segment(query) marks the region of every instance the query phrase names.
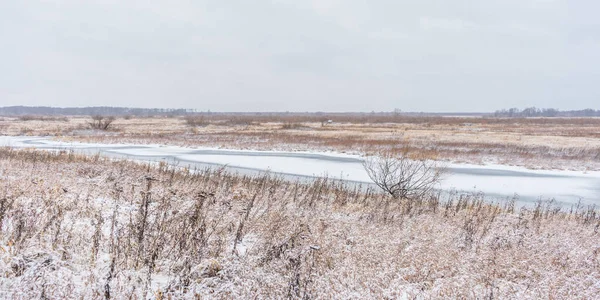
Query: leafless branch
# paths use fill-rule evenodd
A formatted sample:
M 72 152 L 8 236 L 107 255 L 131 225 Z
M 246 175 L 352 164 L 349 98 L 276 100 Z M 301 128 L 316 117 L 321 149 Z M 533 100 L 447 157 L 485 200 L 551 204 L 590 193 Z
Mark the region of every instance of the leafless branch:
M 109 128 L 116 119 L 114 116 L 107 116 L 95 115 L 91 117 L 92 121 L 88 123 L 91 129 L 106 130 L 110 129 Z
M 388 152 L 375 156 L 368 157 L 363 164 L 364 167 L 371 180 L 385 192 L 398 199 L 416 199 L 421 198 L 428 193 L 432 191 L 441 180 L 445 169 L 439 162 L 423 158 L 411 157 L 405 151 L 399 154 Z

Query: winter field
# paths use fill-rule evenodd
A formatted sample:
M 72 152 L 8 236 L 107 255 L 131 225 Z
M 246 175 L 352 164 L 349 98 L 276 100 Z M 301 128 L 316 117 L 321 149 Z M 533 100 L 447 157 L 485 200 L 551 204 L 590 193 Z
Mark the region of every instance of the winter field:
M 98 156 L 80 156 L 67 151 L 59 152 L 2 148 L 0 152 L 0 220 L 2 225 L 0 245 L 0 297 L 14 299 L 87 299 L 110 298 L 122 299 L 237 298 L 397 299 L 428 298 L 571 298 L 592 299 L 600 293 L 600 220 L 598 212 L 584 206 L 562 211 L 544 203 L 530 209 L 518 209 L 509 203 L 503 206 L 489 204 L 476 197 L 460 197 L 444 204 L 432 197 L 411 201 L 396 201 L 372 190 L 361 192 L 342 183 L 318 179 L 308 183 L 288 182 L 272 176 L 233 176 L 222 171 L 197 171 L 170 168 L 164 164 L 143 164 L 111 160 Z
M 468 117 L 357 116 L 351 115 L 331 116 L 241 115 L 215 114 L 183 117 L 118 117 L 108 130 L 100 132 L 89 130 L 90 117 L 57 117 L 29 116 L 0 118 L 0 132 L 5 135 L 51 136 L 64 141 L 128 144 L 156 144 L 189 147 L 211 147 L 233 149 L 335 152 L 355 154 L 373 153 L 382 150 L 392 150 L 401 145 L 409 144 L 414 150 L 440 160 L 462 163 L 512 165 L 536 169 L 600 170 L 600 118 L 490 118 Z
M 0 138 L 0 146 L 7 146 L 17 149 L 39 149 L 65 151 L 74 151 L 79 154 L 98 155 L 141 162 L 159 162 L 190 169 L 211 167 L 216 168 L 224 168 L 228 171 L 251 175 L 256 175 L 266 171 L 284 176 L 287 181 L 304 180 L 311 180 L 318 177 L 324 177 L 364 187 L 375 186 L 363 166 L 365 156 L 344 153 L 305 151 L 273 151 L 239 150 L 204 147 L 185 147 L 150 144 L 108 144 L 69 142 L 60 141 L 47 137 L 5 136 Z M 442 180 L 434 185 L 442 200 L 454 195 L 481 193 L 485 201 L 502 203 L 514 200 L 517 206 L 527 206 L 531 207 L 541 200 L 546 201 L 552 200 L 554 204 L 567 208 L 576 205 L 600 205 L 600 171 L 542 170 L 531 170 L 523 167 L 489 164 L 481 165 L 444 162 L 440 164 L 447 169 Z
M 0 298 L 15 299 L 255 299 L 435 299 L 458 298 L 478 299 L 597 298 L 600 293 L 600 215 L 598 211 L 600 180 L 600 118 L 517 119 L 449 117 L 396 117 L 374 119 L 338 116 L 338 120 L 276 116 L 219 116 L 118 118 L 105 130 L 91 129 L 88 117 L 5 117 L 0 119 L 0 248 Z M 440 182 L 439 190 L 415 199 L 393 198 L 370 184 L 361 160 L 367 155 L 385 150 L 395 154 L 400 145 L 427 161 L 442 162 L 452 173 Z M 509 196 L 515 193 L 545 200 L 524 204 Z M 504 201 L 491 201 L 478 191 L 501 195 Z

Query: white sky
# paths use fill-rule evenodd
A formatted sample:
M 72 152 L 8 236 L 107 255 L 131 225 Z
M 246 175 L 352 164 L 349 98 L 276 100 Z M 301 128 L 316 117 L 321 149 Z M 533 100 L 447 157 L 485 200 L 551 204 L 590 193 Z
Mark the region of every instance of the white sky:
M 118 106 L 184 108 L 219 111 L 390 111 L 396 108 L 408 111 L 490 111 L 502 108 L 532 106 L 565 109 L 600 108 L 600 2 L 588 0 L 430 0 L 408 1 L 401 0 L 219 1 L 20 1 L 0 0 L 0 105 L 97 106 Z

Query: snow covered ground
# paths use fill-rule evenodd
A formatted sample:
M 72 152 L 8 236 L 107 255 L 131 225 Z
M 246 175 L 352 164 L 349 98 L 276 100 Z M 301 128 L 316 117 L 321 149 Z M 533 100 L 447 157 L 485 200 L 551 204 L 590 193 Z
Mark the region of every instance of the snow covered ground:
M 67 143 L 54 141 L 41 137 L 0 137 L 0 146 L 9 146 L 17 148 L 72 149 L 87 152 L 139 160 L 163 160 L 183 166 L 196 164 L 225 165 L 234 170 L 269 171 L 294 176 L 324 176 L 358 182 L 371 183 L 370 179 L 362 167 L 362 160 L 360 156 L 337 153 L 264 151 L 235 150 L 211 148 L 187 148 L 172 146 L 150 145 L 130 145 Z M 448 164 L 448 173 L 439 187 L 445 191 L 467 192 L 472 193 L 483 192 L 489 200 L 501 200 L 511 198 L 516 195 L 521 203 L 532 203 L 538 199 L 547 200 L 554 199 L 559 203 L 566 206 L 580 202 L 584 204 L 600 204 L 600 172 L 593 172 L 554 170 L 531 170 L 521 167 L 493 165 Z
M 0 202 L 2 208 L 0 243 L 0 299 L 96 299 L 102 297 L 114 299 L 257 299 L 309 298 L 324 299 L 393 299 L 468 298 L 533 299 L 544 298 L 567 299 L 595 299 L 600 292 L 598 265 L 598 211 L 587 208 L 559 213 L 548 206 L 533 210 L 487 205 L 475 198 L 447 203 L 435 201 L 387 201 L 378 195 L 361 193 L 350 186 L 328 181 L 298 184 L 267 176 L 236 177 L 220 172 L 208 172 L 193 176 L 186 172 L 171 172 L 155 165 L 151 167 L 131 162 L 39 151 L 15 151 L 0 147 Z

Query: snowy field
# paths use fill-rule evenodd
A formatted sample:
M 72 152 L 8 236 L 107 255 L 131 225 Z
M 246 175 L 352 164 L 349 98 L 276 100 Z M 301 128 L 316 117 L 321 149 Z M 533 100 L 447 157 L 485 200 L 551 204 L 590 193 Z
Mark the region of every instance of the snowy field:
M 333 123 L 324 125 L 319 120 L 325 116 L 252 115 L 248 116 L 215 114 L 183 117 L 125 117 L 116 119 L 108 131 L 90 130 L 90 116 L 77 116 L 58 118 L 38 116 L 8 117 L 0 118 L 0 127 L 3 135 L 16 136 L 45 136 L 71 142 L 122 144 L 156 144 L 186 147 L 209 147 L 227 149 L 336 152 L 358 154 L 373 153 L 389 150 L 402 144 L 425 155 L 452 162 L 479 164 L 495 164 L 521 166 L 531 169 L 600 170 L 600 118 L 531 118 L 523 119 L 501 118 L 384 116 L 368 115 L 331 116 Z
M 0 145 L 20 148 L 73 149 L 91 154 L 99 153 L 115 157 L 123 157 L 136 160 L 162 160 L 182 166 L 213 165 L 226 166 L 233 170 L 242 171 L 269 171 L 290 176 L 326 177 L 346 180 L 361 183 L 372 183 L 362 165 L 362 156 L 337 153 L 266 151 L 235 150 L 211 148 L 186 148 L 174 146 L 155 145 L 67 143 L 54 141 L 47 138 L 17 137 L 0 137 Z M 469 193 L 484 193 L 489 201 L 501 201 L 517 197 L 520 204 L 530 204 L 540 200 L 554 200 L 559 204 L 567 207 L 578 203 L 587 204 L 600 204 L 600 171 L 531 170 L 521 167 L 497 165 L 447 164 L 448 172 L 438 188 L 446 192 Z
M 591 299 L 600 293 L 599 216 L 597 209 L 586 207 L 562 210 L 546 204 L 529 208 L 488 204 L 479 197 L 456 197 L 446 203 L 433 196 L 407 201 L 395 201 L 381 194 L 364 192 L 345 182 L 326 180 L 286 181 L 274 176 L 236 176 L 220 171 L 190 172 L 184 168 L 171 168 L 164 164 L 142 164 L 100 156 L 79 155 L 70 151 L 15 150 L 0 147 L 0 299 L 422 299 L 511 299 L 568 298 Z M 257 157 L 271 156 L 280 163 L 305 164 L 299 159 L 320 161 L 313 154 L 267 153 Z M 190 149 L 169 149 L 165 147 L 149 147 L 133 154 L 190 156 Z M 330 155 L 330 164 L 356 164 L 356 158 L 342 155 Z M 11 140 L 13 146 L 27 147 L 32 142 Z M 244 156 L 237 152 L 227 151 L 216 156 Z M 248 152 L 240 163 L 253 159 L 256 153 Z M 515 170 L 497 170 L 499 178 Z M 136 150 L 121 145 L 118 151 Z M 44 145 L 44 140 L 36 139 L 37 146 Z M 81 151 L 90 145 L 78 145 Z M 551 174 L 536 173 L 543 178 Z

